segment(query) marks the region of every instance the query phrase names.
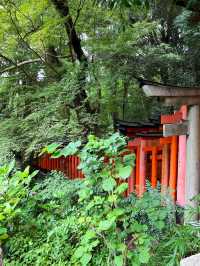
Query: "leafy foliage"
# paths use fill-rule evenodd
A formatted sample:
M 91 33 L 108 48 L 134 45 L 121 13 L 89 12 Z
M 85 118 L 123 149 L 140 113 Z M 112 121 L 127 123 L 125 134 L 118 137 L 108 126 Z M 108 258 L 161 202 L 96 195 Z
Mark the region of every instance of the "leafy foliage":
M 9 234 L 9 229 L 12 231 L 14 217 L 20 214 L 21 211 L 19 207 L 20 203 L 27 197 L 29 192 L 28 187 L 32 177 L 36 175 L 38 171 L 36 171 L 29 175 L 29 168 L 27 167 L 23 172 L 19 171 L 14 171 L 15 162 L 13 160 L 9 165 L 5 165 L 0 168 L 0 242 L 8 238 Z
M 82 180 L 67 180 L 61 174 L 54 172 L 33 187 L 28 202 L 21 205 L 22 212 L 15 222 L 15 229 L 12 236 L 4 246 L 5 258 L 5 265 L 95 265 L 114 265 L 118 266 L 141 265 L 178 265 L 181 258 L 200 250 L 198 234 L 200 229 L 189 225 L 177 225 L 175 220 L 176 208 L 169 198 L 160 194 L 159 190 L 153 190 L 147 186 L 147 190 L 142 198 L 138 198 L 133 194 L 127 198 L 123 196 L 127 188 L 126 178 L 130 173 L 128 166 L 132 166 L 134 162 L 134 156 L 127 154 L 123 161 L 121 156 L 125 151 L 125 139 L 116 134 L 106 139 L 100 139 L 91 135 L 87 144 L 80 150 L 81 162 L 80 166 L 86 177 Z M 119 183 L 119 174 L 122 170 L 123 181 Z
M 59 1 L 67 3 L 74 26 L 87 62 L 86 66 L 83 72 L 83 65 L 78 62 L 67 36 L 65 20 L 55 8 L 54 1 L 43 1 L 36 4 L 34 0 L 26 1 L 9 1 L 1 2 L 0 19 L 1 24 L 0 37 L 0 71 L 1 75 L 0 88 L 0 158 L 4 159 L 16 156 L 19 161 L 26 161 L 39 151 L 41 147 L 53 142 L 67 143 L 80 137 L 85 140 L 89 132 L 99 136 L 104 135 L 113 131 L 113 117 L 122 118 L 129 120 L 145 120 L 150 116 L 156 116 L 162 109 L 161 104 L 156 101 L 145 98 L 140 89 L 137 82 L 137 77 L 178 85 L 199 85 L 198 41 L 199 24 L 191 24 L 188 20 L 191 12 L 180 9 L 166 1 L 94 1 Z M 85 97 L 83 101 L 78 101 L 77 97 L 81 94 Z M 7 156 L 1 151 L 1 147 L 5 147 Z

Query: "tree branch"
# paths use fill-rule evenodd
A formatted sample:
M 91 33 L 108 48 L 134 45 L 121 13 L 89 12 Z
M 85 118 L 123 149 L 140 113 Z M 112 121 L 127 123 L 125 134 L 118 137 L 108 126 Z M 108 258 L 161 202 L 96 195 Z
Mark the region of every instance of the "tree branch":
M 77 10 L 77 14 L 75 20 L 74 18 L 74 23 L 73 24 L 75 28 L 76 22 L 77 22 L 80 15 L 80 13 L 83 8 L 85 1 L 86 0 L 80 0 L 78 9 Z
M 18 63 L 15 64 L 11 66 L 7 67 L 2 70 L 0 70 L 0 74 L 2 74 L 9 71 L 16 69 L 25 65 L 34 63 L 41 62 L 41 59 L 39 58 L 35 59 L 32 59 L 28 60 Z
M 32 48 L 27 41 L 25 41 L 21 34 L 17 24 L 15 22 L 9 9 L 8 11 L 9 15 L 11 20 L 11 22 L 13 25 L 17 34 L 22 42 L 25 44 L 28 49 L 32 52 L 45 64 L 55 72 L 58 77 L 59 75 L 59 74 L 56 69 L 45 61 L 44 58 L 41 57 L 39 53 Z M 16 16 L 15 19 L 17 20 Z
M 17 63 L 11 59 L 1 53 L 0 52 L 0 57 L 4 59 L 6 61 L 13 65 L 14 68 L 12 69 L 17 68 Z M 26 71 L 22 66 L 22 70 L 27 77 L 31 80 L 32 80 L 32 78 Z M 1 72 L 0 70 L 0 74 L 2 74 L 6 72 L 6 71 Z

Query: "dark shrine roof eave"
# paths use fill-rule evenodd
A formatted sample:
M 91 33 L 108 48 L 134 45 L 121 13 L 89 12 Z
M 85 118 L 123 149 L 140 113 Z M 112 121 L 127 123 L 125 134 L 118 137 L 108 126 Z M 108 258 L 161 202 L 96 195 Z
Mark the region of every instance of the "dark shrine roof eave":
M 140 88 L 141 86 L 144 92 L 147 96 L 167 97 L 198 97 L 196 96 L 200 97 L 200 86 L 198 87 L 185 87 L 168 84 L 165 84 L 141 79 L 140 82 Z
M 158 122 L 148 122 L 140 121 L 142 122 L 134 121 L 129 121 L 118 119 L 117 118 L 116 123 L 119 127 L 120 125 L 123 126 L 131 127 L 135 128 L 142 127 L 157 127 L 161 124 L 157 121 Z

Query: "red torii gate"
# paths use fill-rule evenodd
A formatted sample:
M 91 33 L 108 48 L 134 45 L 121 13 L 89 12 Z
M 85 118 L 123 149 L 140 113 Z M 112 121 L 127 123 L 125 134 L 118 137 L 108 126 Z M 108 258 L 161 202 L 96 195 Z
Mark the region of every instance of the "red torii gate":
M 186 171 L 185 179 L 180 180 L 178 183 L 179 187 L 182 187 L 182 196 L 179 197 L 179 201 L 184 202 L 189 205 L 196 209 L 196 213 L 191 217 L 187 216 L 187 211 L 186 214 L 186 219 L 193 220 L 197 220 L 199 215 L 198 205 L 198 201 L 191 200 L 200 193 L 200 87 L 184 87 L 162 84 L 154 82 L 142 80 L 141 85 L 145 94 L 150 97 L 158 97 L 163 100 L 165 104 L 169 106 L 173 106 L 177 108 L 177 106 L 187 105 L 188 110 L 184 118 L 188 118 L 186 122 L 177 123 L 173 126 L 169 124 L 163 127 L 163 134 L 165 137 L 167 133 L 172 134 L 179 136 L 179 146 L 182 147 L 182 152 L 179 152 L 179 164 L 181 164 L 181 158 L 184 158 L 186 161 L 183 168 L 186 167 L 185 173 Z M 181 170 L 179 172 L 179 176 L 182 175 Z M 183 137 L 184 134 L 187 137 Z
M 145 192 L 146 186 L 146 181 L 148 180 L 153 188 L 156 188 L 159 181 L 161 188 L 161 193 L 165 193 L 169 189 L 173 198 L 179 205 L 184 206 L 185 204 L 185 187 L 186 165 L 186 135 L 178 136 L 173 135 L 171 136 L 162 136 L 170 134 L 165 129 L 166 125 L 182 124 L 186 118 L 187 114 L 187 106 L 182 106 L 179 111 L 169 115 L 161 115 L 161 124 L 156 125 L 149 123 L 128 123 L 124 134 L 133 137 L 133 139 L 129 141 L 127 146 L 131 153 L 135 153 L 136 157 L 135 166 L 130 176 L 127 181 L 128 185 L 127 196 L 134 191 L 139 197 Z M 56 170 L 64 172 L 68 178 L 72 179 L 77 178 L 83 178 L 83 174 L 77 167 L 81 160 L 76 156 L 69 156 L 65 158 L 63 157 L 55 159 L 50 157 L 50 155 L 45 154 L 37 160 L 34 165 L 39 168 L 49 170 Z

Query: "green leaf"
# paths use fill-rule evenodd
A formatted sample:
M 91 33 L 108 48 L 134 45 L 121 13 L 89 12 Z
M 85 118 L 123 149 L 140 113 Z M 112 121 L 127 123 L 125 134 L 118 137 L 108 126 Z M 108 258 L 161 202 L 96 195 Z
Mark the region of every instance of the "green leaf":
M 65 148 L 60 151 L 61 157 L 62 155 L 66 157 L 67 157 L 67 156 L 76 154 L 78 151 L 78 149 L 81 145 L 81 141 L 75 141 L 77 142 L 72 142 L 68 144 Z
M 81 241 L 83 242 L 81 243 L 85 243 L 90 242 L 88 241 L 96 237 L 96 233 L 94 231 L 90 230 L 86 231 L 86 232 Z
M 120 194 L 121 194 L 127 190 L 128 188 L 128 184 L 127 183 L 123 183 L 121 184 L 115 189 L 115 193 Z
M 150 258 L 150 255 L 148 250 L 146 249 L 141 249 L 140 253 L 139 254 L 139 261 L 142 263 L 148 263 Z
M 62 156 L 62 154 L 61 149 L 56 150 L 52 155 L 51 158 L 58 158 Z
M 4 227 L 0 227 L 0 235 L 6 234 L 7 233 L 7 229 Z
M 1 235 L 0 236 L 0 240 L 4 240 L 8 238 L 9 237 L 8 234 L 3 234 Z
M 36 170 L 32 172 L 29 176 L 30 179 L 34 177 L 38 174 L 39 170 Z
M 118 217 L 123 215 L 125 211 L 123 210 L 125 209 L 120 208 L 116 208 L 112 210 L 107 216 L 107 217 L 110 221 L 110 218 L 112 220 L 116 220 Z
M 78 247 L 75 251 L 74 256 L 74 257 L 78 259 L 82 257 L 86 250 L 85 249 L 83 246 Z
M 11 174 L 10 173 L 14 168 L 15 164 L 15 160 L 12 160 L 8 166 L 8 170 L 7 175 Z
M 81 200 L 81 201 L 86 199 L 89 198 L 92 192 L 93 191 L 89 188 L 83 188 L 85 189 L 81 189 L 78 194 L 79 194 L 79 200 Z
M 115 179 L 111 178 L 106 178 L 108 179 L 103 180 L 102 186 L 103 190 L 108 192 L 113 191 L 113 190 L 116 186 L 117 185 Z
M 157 221 L 156 224 L 155 224 L 158 229 L 161 230 L 165 227 L 165 223 L 162 221 Z
M 121 179 L 127 179 L 130 175 L 132 171 L 132 168 L 129 164 L 128 166 L 120 167 L 119 170 L 118 168 L 119 172 L 118 174 Z
M 124 163 L 130 165 L 130 166 L 134 166 L 135 158 L 135 154 L 131 153 L 132 154 L 128 154 L 123 157 Z
M 41 155 L 47 152 L 47 153 L 51 154 L 55 152 L 56 150 L 56 149 L 61 145 L 57 143 L 53 143 L 49 145 L 45 147 L 44 147 L 39 155 Z
M 114 265 L 117 266 L 123 266 L 123 256 L 122 255 L 120 256 L 115 256 L 114 261 Z
M 80 261 L 83 266 L 88 265 L 88 264 L 90 261 L 92 257 L 93 256 L 89 253 L 85 253 L 80 260 Z
M 4 220 L 5 218 L 5 217 L 1 212 L 0 214 L 0 221 Z M 0 229 L 1 229 L 1 228 L 0 227 Z
M 99 228 L 97 228 L 101 231 L 106 231 L 110 229 L 113 224 L 113 221 L 105 220 L 101 221 L 99 224 Z

